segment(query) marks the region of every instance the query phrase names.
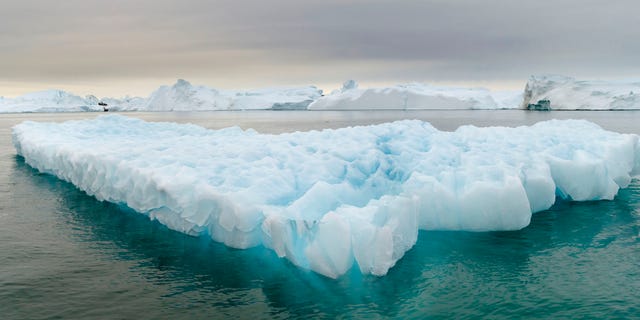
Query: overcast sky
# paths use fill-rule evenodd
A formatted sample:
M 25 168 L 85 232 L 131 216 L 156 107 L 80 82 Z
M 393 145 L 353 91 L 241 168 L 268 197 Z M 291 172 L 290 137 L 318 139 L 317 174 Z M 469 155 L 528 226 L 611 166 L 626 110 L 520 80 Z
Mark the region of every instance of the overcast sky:
M 161 84 L 173 84 L 178 77 L 195 83 L 220 88 L 251 88 L 272 86 L 317 84 L 321 87 L 337 87 L 343 80 L 354 79 L 366 85 L 376 85 L 414 82 L 482 86 L 493 88 L 521 88 L 530 74 L 555 73 L 590 79 L 637 78 L 640 74 L 640 2 L 636 0 L 601 1 L 587 0 L 523 1 L 508 0 L 456 1 L 366 1 L 355 0 L 301 1 L 111 0 L 107 1 L 89 0 L 0 0 L 0 95 L 9 96 L 47 88 L 59 88 L 83 94 L 122 96 L 126 94 L 147 95 Z

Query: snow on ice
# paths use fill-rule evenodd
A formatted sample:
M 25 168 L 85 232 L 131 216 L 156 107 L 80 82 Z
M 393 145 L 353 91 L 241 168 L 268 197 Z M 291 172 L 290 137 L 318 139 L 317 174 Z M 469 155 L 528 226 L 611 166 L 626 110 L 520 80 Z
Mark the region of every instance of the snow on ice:
M 335 279 L 355 266 L 364 274 L 383 275 L 415 244 L 419 230 L 516 230 L 528 226 L 532 213 L 549 208 L 558 198 L 579 201 L 611 199 L 640 172 L 640 145 L 637 135 L 611 133 L 589 122 L 554 120 L 518 128 L 464 126 L 453 132 L 438 131 L 428 123 L 415 120 L 341 129 L 268 135 L 235 127 L 219 130 L 208 130 L 198 126 L 169 123 L 153 123 L 111 114 L 94 119 L 59 123 L 24 122 L 13 128 L 13 140 L 16 150 L 32 167 L 70 182 L 97 199 L 125 205 L 175 230 L 189 234 L 206 236 L 237 249 L 263 245 L 299 266 Z

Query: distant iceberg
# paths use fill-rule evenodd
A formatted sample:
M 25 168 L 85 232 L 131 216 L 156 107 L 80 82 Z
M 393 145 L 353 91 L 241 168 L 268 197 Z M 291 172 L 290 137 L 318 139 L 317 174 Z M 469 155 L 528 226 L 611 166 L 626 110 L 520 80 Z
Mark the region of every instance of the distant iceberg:
M 343 85 L 342 89 L 334 91 L 329 95 L 320 98 L 309 105 L 309 110 L 341 110 L 396 109 L 406 110 L 427 109 L 513 109 L 518 108 L 521 103 L 522 96 L 521 92 L 500 92 L 494 93 L 484 88 L 467 88 L 435 86 L 417 83 L 398 85 L 392 87 L 360 89 L 355 81 L 349 80 Z
M 163 86 L 151 94 L 145 106 L 142 110 L 147 111 L 194 111 L 217 110 L 276 110 L 305 110 L 310 103 L 321 96 L 322 91 L 313 86 L 285 88 L 268 88 L 256 90 L 242 91 L 218 90 L 202 86 L 194 86 L 184 80 L 180 79 L 172 86 Z
M 50 90 L 32 93 L 14 98 L 0 98 L 0 113 L 41 112 L 66 112 L 103 111 L 103 107 L 99 103 L 106 103 L 110 111 L 200 111 L 223 110 L 305 110 L 309 104 L 321 96 L 323 91 L 313 86 L 300 87 L 266 88 L 254 90 L 237 91 L 229 90 L 218 90 L 204 86 L 195 86 L 185 80 L 179 79 L 173 86 L 162 86 L 155 91 L 147 98 L 135 97 L 113 98 L 104 98 L 100 99 L 91 95 L 82 97 L 60 90 Z
M 106 103 L 110 111 L 202 111 L 225 110 L 370 110 L 383 109 L 406 110 L 450 109 L 463 110 L 490 109 L 581 110 L 640 110 L 640 81 L 581 81 L 565 76 L 542 75 L 530 77 L 524 91 L 491 91 L 487 89 L 439 86 L 418 83 L 404 84 L 379 88 L 360 88 L 355 80 L 347 80 L 340 89 L 323 96 L 322 90 L 314 86 L 267 88 L 251 90 L 221 90 L 193 84 L 181 79 L 171 86 L 161 86 L 147 97 L 99 98 L 92 95 L 82 97 L 60 90 L 50 90 L 32 93 L 14 98 L 0 97 L 0 113 L 15 112 L 62 112 L 103 111 L 98 102 Z
M 16 98 L 0 98 L 0 113 L 5 113 L 9 112 L 13 113 L 32 112 L 70 112 L 93 111 L 102 111 L 102 108 L 98 106 L 98 100 L 92 96 L 88 96 L 84 98 L 61 90 L 47 90 L 30 93 Z
M 551 110 L 625 110 L 640 109 L 640 81 L 589 81 L 579 80 L 569 77 L 557 75 L 541 75 L 530 77 L 527 83 L 522 104 L 522 108 L 526 109 L 528 105 L 535 105 L 540 101 L 549 100 Z
M 547 209 L 559 198 L 579 201 L 611 199 L 640 172 L 640 145 L 637 135 L 610 132 L 586 121 L 549 121 L 518 128 L 464 126 L 453 132 L 438 131 L 428 123 L 415 120 L 341 129 L 269 135 L 235 127 L 219 130 L 208 130 L 198 126 L 169 123 L 152 123 L 116 115 L 89 120 L 54 123 L 25 122 L 13 128 L 13 141 L 18 154 L 32 167 L 70 182 L 99 200 L 123 204 L 175 230 L 193 235 L 204 235 L 237 249 L 263 245 L 296 265 L 333 278 L 340 276 L 356 265 L 363 274 L 384 275 L 415 244 L 419 229 L 484 231 L 521 229 L 529 224 L 532 213 Z
M 0 98 L 0 113 L 20 113 L 53 112 L 101 112 L 105 109 L 99 104 L 102 102 L 107 104 L 111 110 L 135 110 L 144 109 L 146 105 L 146 99 L 138 97 L 110 98 L 99 99 L 91 94 L 83 97 L 61 90 L 46 90 L 26 94 L 15 98 Z

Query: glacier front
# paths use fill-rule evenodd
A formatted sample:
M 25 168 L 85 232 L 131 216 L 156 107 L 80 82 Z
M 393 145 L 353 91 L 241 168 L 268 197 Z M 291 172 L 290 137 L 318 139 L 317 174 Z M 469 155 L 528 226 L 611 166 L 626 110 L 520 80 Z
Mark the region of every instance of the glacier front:
M 263 245 L 299 266 L 335 279 L 356 265 L 363 274 L 384 275 L 415 244 L 419 229 L 484 231 L 521 229 L 529 224 L 532 213 L 548 209 L 559 198 L 577 201 L 611 199 L 640 172 L 640 143 L 637 135 L 608 132 L 590 122 L 574 120 L 554 120 L 518 128 L 464 126 L 453 132 L 439 131 L 426 122 L 411 120 L 361 127 L 270 135 L 235 127 L 218 130 L 209 130 L 193 125 L 148 122 L 118 115 L 109 115 L 90 120 L 44 123 L 27 121 L 13 127 L 13 142 L 17 151 L 30 166 L 68 181 L 99 200 L 123 204 L 175 230 L 189 234 L 206 236 L 237 249 Z

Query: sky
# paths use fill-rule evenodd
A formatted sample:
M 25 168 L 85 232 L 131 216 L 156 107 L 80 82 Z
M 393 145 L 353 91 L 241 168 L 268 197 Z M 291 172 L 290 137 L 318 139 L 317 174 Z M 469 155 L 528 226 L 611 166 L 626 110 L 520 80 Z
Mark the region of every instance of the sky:
M 522 89 L 530 75 L 551 73 L 568 75 L 583 79 L 613 79 L 640 78 L 640 34 L 640 2 L 633 0 L 600 1 L 590 0 L 521 1 L 505 0 L 366 1 L 362 0 L 289 1 L 123 0 L 100 1 L 96 0 L 0 0 L 0 96 L 13 96 L 33 91 L 54 88 L 81 94 L 94 94 L 101 96 L 148 95 L 160 85 L 173 84 L 179 77 L 196 84 L 225 89 L 242 89 L 281 86 L 300 86 L 312 84 L 324 89 L 337 88 L 346 79 L 355 79 L 363 86 L 379 86 L 411 82 L 464 86 L 480 86 L 492 89 Z

